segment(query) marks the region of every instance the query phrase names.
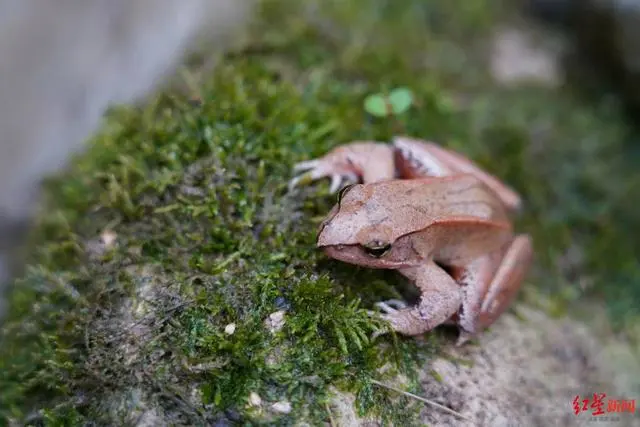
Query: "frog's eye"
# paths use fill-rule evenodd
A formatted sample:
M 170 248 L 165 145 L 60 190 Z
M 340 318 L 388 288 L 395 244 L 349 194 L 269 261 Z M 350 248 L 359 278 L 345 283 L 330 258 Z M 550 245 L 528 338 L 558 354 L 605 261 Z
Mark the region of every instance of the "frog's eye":
M 340 203 L 347 192 L 353 188 L 355 184 L 348 184 L 339 191 L 338 196 L 338 203 Z
M 391 248 L 391 244 L 389 243 L 377 242 L 373 242 L 363 246 L 364 251 L 369 255 L 377 258 L 381 257 L 387 253 Z

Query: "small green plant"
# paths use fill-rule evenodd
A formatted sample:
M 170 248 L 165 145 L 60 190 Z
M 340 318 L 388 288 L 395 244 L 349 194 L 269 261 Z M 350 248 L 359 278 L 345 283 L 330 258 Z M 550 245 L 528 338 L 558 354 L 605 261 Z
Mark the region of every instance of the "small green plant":
M 377 117 L 387 117 L 393 115 L 398 116 L 406 112 L 414 103 L 414 96 L 410 89 L 401 87 L 393 90 L 389 94 L 378 93 L 370 95 L 365 98 L 364 105 L 365 111 L 370 114 Z

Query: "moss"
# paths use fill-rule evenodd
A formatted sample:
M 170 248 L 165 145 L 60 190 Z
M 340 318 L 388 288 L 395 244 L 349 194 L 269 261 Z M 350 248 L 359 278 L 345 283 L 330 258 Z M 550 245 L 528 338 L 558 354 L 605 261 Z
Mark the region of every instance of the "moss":
M 338 144 L 355 139 L 386 139 L 399 132 L 435 140 L 466 154 L 522 192 L 527 204 L 517 226 L 533 235 L 538 258 L 522 296 L 543 295 L 563 310 L 588 297 L 604 298 L 620 327 L 638 318 L 638 242 L 628 238 L 640 227 L 628 201 L 638 194 L 634 150 L 616 104 L 586 105 L 574 94 L 538 88 L 503 89 L 489 83 L 482 52 L 494 16 L 488 2 L 374 1 L 328 2 L 310 23 L 281 11 L 295 7 L 290 1 L 265 1 L 264 22 L 257 26 L 256 47 L 228 58 L 200 88 L 199 102 L 175 93 L 165 93 L 143 108 L 118 108 L 111 112 L 101 133 L 68 173 L 57 177 L 48 185 L 49 204 L 33 237 L 31 265 L 11 295 L 12 319 L 3 330 L 0 354 L 0 415 L 6 419 L 31 420 L 37 424 L 75 425 L 88 418 L 106 423 L 131 421 L 130 403 L 114 402 L 118 391 L 137 396 L 137 414 L 157 406 L 176 423 L 200 423 L 223 419 L 241 422 L 291 424 L 302 419 L 315 423 L 329 420 L 326 404 L 332 385 L 354 392 L 361 413 L 376 413 L 406 425 L 417 412 L 415 404 L 373 385 L 370 379 L 385 379 L 379 368 L 389 364 L 412 379 L 414 370 L 440 351 L 440 330 L 424 341 L 390 336 L 370 342 L 371 332 L 378 327 L 365 313 L 376 300 L 395 297 L 406 282 L 393 272 L 366 270 L 328 260 L 314 249 L 316 226 L 335 201 L 325 182 L 289 194 L 285 188 L 295 162 L 320 155 Z M 398 120 L 371 119 L 361 106 L 368 94 L 402 85 L 411 88 L 418 103 Z M 256 392 L 264 402 L 291 401 L 294 410 L 287 416 L 247 406 L 249 393 Z M 270 314 L 285 310 L 285 326 L 274 334 L 264 325 Z M 114 247 L 95 240 L 106 229 L 117 235 Z M 228 324 L 236 325 L 232 335 L 224 331 Z

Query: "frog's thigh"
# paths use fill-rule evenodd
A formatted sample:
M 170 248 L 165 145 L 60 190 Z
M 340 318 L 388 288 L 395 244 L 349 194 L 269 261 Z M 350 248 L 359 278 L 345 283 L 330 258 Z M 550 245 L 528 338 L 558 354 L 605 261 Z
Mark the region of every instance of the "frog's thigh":
M 448 273 L 432 262 L 422 266 L 399 271 L 409 278 L 415 281 L 416 286 L 421 290 L 420 302 L 415 306 L 401 310 L 384 316 L 392 325 L 395 331 L 407 335 L 417 335 L 430 330 L 443 323 L 455 313 L 460 306 L 462 299 L 459 286 Z
M 504 250 L 478 260 L 470 265 L 458 280 L 463 287 L 463 300 L 459 318 L 460 328 L 465 332 L 473 334 L 491 325 L 506 309 L 513 300 L 518 291 L 531 262 L 532 254 L 532 246 L 530 238 L 525 235 L 519 235 Z

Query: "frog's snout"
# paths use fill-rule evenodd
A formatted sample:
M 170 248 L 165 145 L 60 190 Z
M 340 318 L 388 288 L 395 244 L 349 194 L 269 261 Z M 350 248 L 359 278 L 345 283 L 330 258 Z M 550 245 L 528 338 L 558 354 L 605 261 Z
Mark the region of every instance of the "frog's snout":
M 335 205 L 332 209 L 329 214 L 321 223 L 318 229 L 318 231 L 316 243 L 317 247 L 322 245 L 320 244 L 322 235 L 325 229 L 330 223 L 333 219 L 338 213 L 339 209 L 339 205 Z

